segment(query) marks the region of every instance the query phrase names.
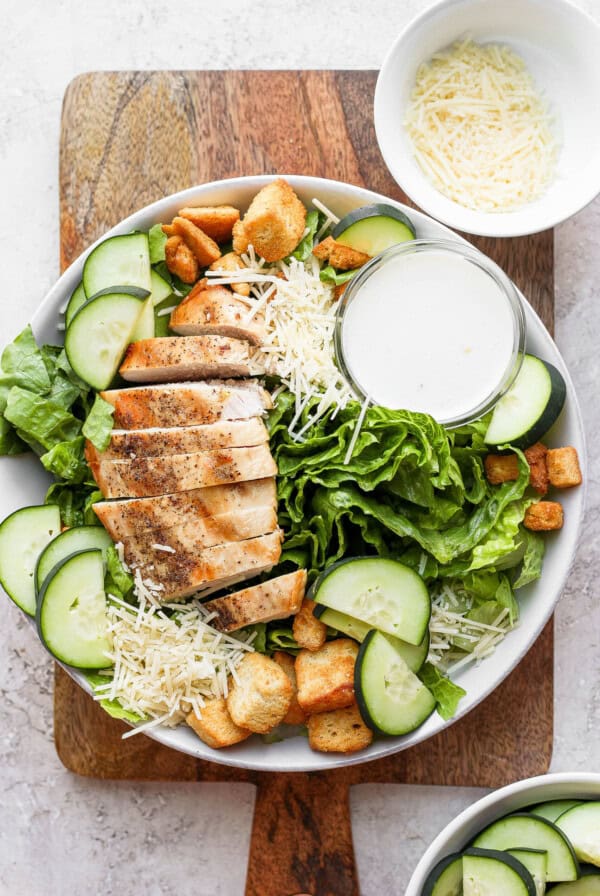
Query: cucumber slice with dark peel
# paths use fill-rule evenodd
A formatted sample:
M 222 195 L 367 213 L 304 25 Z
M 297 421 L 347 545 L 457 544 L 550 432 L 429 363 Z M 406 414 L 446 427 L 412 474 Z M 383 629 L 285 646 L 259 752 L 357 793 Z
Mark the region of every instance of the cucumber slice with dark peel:
M 382 204 L 373 204 L 356 209 L 345 216 L 333 229 L 332 236 L 338 242 L 355 250 L 374 256 L 395 245 L 415 239 L 416 235 L 415 229 L 409 218 L 402 212 L 390 205 Z
M 105 289 L 115 290 L 116 285 L 138 287 L 146 291 L 147 296 L 151 291 L 151 283 L 148 238 L 147 233 L 133 233 L 125 235 L 112 237 L 102 242 L 89 254 L 84 265 L 82 280 L 86 294 L 90 297 Z
M 546 891 L 547 869 L 547 851 L 524 848 L 514 848 L 506 851 L 519 861 L 527 868 L 533 878 L 536 890 L 536 896 L 544 896 Z
M 6 518 L 0 526 L 0 583 L 11 599 L 23 610 L 31 616 L 35 615 L 36 607 L 35 584 L 35 568 L 39 556 L 46 546 L 50 542 L 59 534 L 61 526 L 60 514 L 58 505 L 47 505 L 26 507 L 16 511 Z
M 142 300 L 125 293 L 110 293 L 89 300 L 77 311 L 65 334 L 65 349 L 70 365 L 78 376 L 97 390 L 106 389 L 113 380 L 126 349 L 131 340 L 131 336 L 144 305 Z
M 600 867 L 600 801 L 589 801 L 568 810 L 557 819 L 556 824 L 568 838 L 573 847 L 578 858 L 583 861 L 591 864 Z
M 582 801 L 578 800 L 559 800 L 555 801 L 549 801 L 541 804 L 529 810 L 533 814 L 547 819 L 554 823 L 561 814 L 576 806 L 581 805 Z
M 463 855 L 463 896 L 536 896 L 535 884 L 531 875 L 525 866 L 506 852 L 488 849 L 470 848 Z
M 436 864 L 428 876 L 424 884 L 421 896 L 462 896 L 463 892 L 462 880 L 463 882 L 462 854 L 456 853 L 446 857 Z
M 371 630 L 361 645 L 355 666 L 354 683 L 357 702 L 362 717 L 368 727 L 382 734 L 396 736 L 406 734 L 418 728 L 434 711 L 436 704 L 435 698 L 420 680 L 410 669 L 390 638 L 378 631 Z
M 579 874 L 578 860 L 571 844 L 560 828 L 546 819 L 527 813 L 517 813 L 498 820 L 489 826 L 474 839 L 473 846 L 490 849 L 503 850 L 515 848 L 515 846 L 546 851 L 548 855 L 547 878 L 548 882 L 558 882 L 576 880 Z
M 46 578 L 39 595 L 36 620 L 40 637 L 45 646 L 55 658 L 75 668 L 88 669 L 107 668 L 110 664 L 107 654 L 110 650 L 106 609 L 106 596 L 104 590 L 104 566 L 101 550 L 89 550 L 76 553 L 61 561 Z
M 552 365 L 532 355 L 525 355 L 521 368 L 513 384 L 496 404 L 485 437 L 485 443 L 492 445 L 510 444 L 515 447 L 525 449 L 540 440 L 556 421 L 562 410 L 566 397 L 566 384 L 560 372 Z
M 600 873 L 589 876 L 585 876 L 578 880 L 570 883 L 562 883 L 552 888 L 550 892 L 552 896 L 600 896 Z
M 154 308 L 174 293 L 170 284 L 153 269 L 151 269 L 151 296 Z
M 415 571 L 394 560 L 387 558 L 364 557 L 352 559 L 338 564 L 326 571 L 317 581 L 311 595 L 316 602 L 356 618 L 374 628 L 392 635 L 417 646 L 421 644 L 427 631 L 431 612 L 431 601 L 425 583 Z
M 79 283 L 71 295 L 65 311 L 65 327 L 68 327 L 77 310 L 87 301 L 87 298 L 83 287 L 83 283 Z
M 368 624 L 346 614 L 317 603 L 313 611 L 315 617 L 320 619 L 326 625 L 337 630 L 359 642 L 362 643 L 373 627 Z M 428 630 L 420 645 L 416 646 L 389 635 L 387 636 L 401 655 L 413 673 L 418 672 L 426 660 L 429 650 L 430 637 Z
M 97 549 L 101 550 L 105 556 L 107 549 L 114 544 L 111 538 L 103 527 L 94 525 L 88 526 L 73 527 L 62 532 L 47 545 L 39 556 L 36 566 L 35 575 L 37 592 L 39 593 L 47 576 L 60 561 L 73 554 L 82 550 Z

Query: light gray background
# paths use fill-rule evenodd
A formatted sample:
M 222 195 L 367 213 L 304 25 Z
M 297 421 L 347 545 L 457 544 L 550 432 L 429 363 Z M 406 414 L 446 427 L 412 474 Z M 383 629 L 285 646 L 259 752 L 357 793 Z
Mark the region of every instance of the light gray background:
M 34 0 L 28 3 L 0 1 L 0 182 L 2 190 L 0 245 L 2 345 L 23 327 L 58 274 L 58 143 L 61 97 L 72 76 L 91 69 L 183 68 L 378 68 L 396 32 L 416 13 L 430 4 L 425 0 L 349 0 L 343 3 L 290 0 L 178 0 L 174 4 L 158 0 Z M 244 785 L 204 785 L 108 784 L 79 779 L 64 770 L 56 756 L 52 736 L 52 664 L 13 605 L 4 597 L 0 603 L 0 896 L 142 893 L 146 896 L 235 896 L 243 892 L 254 789 Z M 600 612 L 596 585 L 600 523 L 598 387 L 599 363 L 600 200 L 556 231 L 557 341 L 571 369 L 587 421 L 590 452 L 588 513 L 578 559 L 557 612 L 556 729 L 553 771 L 600 770 Z M 354 834 L 364 896 L 402 892 L 424 847 L 455 814 L 482 794 L 480 790 L 383 785 L 358 787 L 352 794 Z M 600 0 L 579 0 L 578 5 L 600 18 Z

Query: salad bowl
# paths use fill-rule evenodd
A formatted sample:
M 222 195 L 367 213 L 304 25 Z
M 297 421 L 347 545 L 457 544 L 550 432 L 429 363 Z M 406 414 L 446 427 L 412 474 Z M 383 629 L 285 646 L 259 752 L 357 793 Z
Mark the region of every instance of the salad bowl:
M 564 494 L 565 523 L 561 533 L 550 537 L 541 579 L 519 590 L 520 623 L 499 645 L 494 654 L 479 665 L 461 669 L 453 679 L 468 693 L 461 702 L 454 721 L 467 713 L 495 689 L 519 662 L 539 635 L 552 613 L 565 582 L 575 554 L 584 503 L 584 488 L 570 490 Z M 215 751 L 207 746 L 188 728 L 153 728 L 147 734 L 164 745 L 202 759 L 245 768 L 273 771 L 314 771 L 370 761 L 410 747 L 438 733 L 451 723 L 434 714 L 419 728 L 407 736 L 375 740 L 369 748 L 358 754 L 344 755 L 312 753 L 305 738 L 295 737 L 266 745 L 257 737 L 224 751 Z M 153 203 L 125 219 L 102 238 L 148 228 L 161 221 L 170 220 L 182 206 L 228 204 L 245 209 L 257 191 L 273 178 L 269 176 L 252 176 L 214 182 L 191 188 Z M 306 205 L 316 198 L 340 217 L 364 204 L 385 202 L 409 213 L 420 238 L 462 241 L 460 237 L 430 218 L 372 191 L 338 182 L 318 178 L 290 175 L 285 177 Z M 521 296 L 525 312 L 527 335 L 526 350 L 544 358 L 561 371 L 567 385 L 567 399 L 564 411 L 552 431 L 552 440 L 557 444 L 575 446 L 585 475 L 586 463 L 582 418 L 573 385 L 556 345 L 525 297 Z M 2 517 L 25 505 L 41 502 L 50 480 L 34 456 L 7 457 L 0 467 L 0 488 Z M 32 321 L 37 342 L 55 343 L 63 341 L 59 326 L 60 313 L 78 282 L 90 247 L 62 276 L 42 302 Z M 69 668 L 65 670 L 89 693 L 91 689 L 84 676 Z

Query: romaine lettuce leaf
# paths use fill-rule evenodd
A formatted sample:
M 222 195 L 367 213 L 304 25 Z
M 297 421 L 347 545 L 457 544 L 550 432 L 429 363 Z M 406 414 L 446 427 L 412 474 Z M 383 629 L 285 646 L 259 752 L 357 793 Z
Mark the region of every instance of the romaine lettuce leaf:
M 148 232 L 149 253 L 150 263 L 152 265 L 165 260 L 165 246 L 167 239 L 167 235 L 163 232 L 161 223 L 157 223 L 156 225 L 152 226 Z
M 118 700 L 102 699 L 98 701 L 102 707 L 111 717 L 129 722 L 133 724 L 138 723 L 145 720 L 146 718 L 123 708 Z M 99 695 L 103 692 L 95 690 L 110 681 L 110 676 L 106 676 L 98 673 L 91 673 L 85 672 L 85 677 L 92 687 L 95 693 Z
M 291 253 L 291 257 L 303 262 L 309 258 L 312 252 L 315 235 L 319 227 L 319 212 L 315 210 L 307 212 L 306 223 L 306 231 L 295 250 Z
M 120 559 L 115 547 L 111 546 L 107 549 L 106 556 L 105 589 L 108 594 L 113 596 L 122 600 L 128 600 L 133 591 L 134 583 L 133 577 L 128 573 Z
M 84 456 L 84 449 L 85 439 L 81 435 L 73 439 L 60 442 L 39 458 L 41 462 L 47 471 L 55 475 L 57 479 L 74 484 L 80 484 L 91 479 L 91 472 Z
M 358 269 L 347 271 L 338 271 L 330 265 L 328 265 L 320 271 L 320 281 L 333 285 L 341 285 L 347 282 L 358 273 Z
M 465 690 L 440 673 L 432 664 L 426 662 L 417 675 L 432 694 L 436 701 L 436 708 L 439 715 L 445 720 L 451 719 L 456 713 L 460 701 L 466 694 Z
M 90 440 L 98 451 L 105 451 L 109 445 L 113 426 L 114 408 L 111 404 L 107 402 L 98 394 L 90 411 L 83 425 L 82 432 L 83 436 Z

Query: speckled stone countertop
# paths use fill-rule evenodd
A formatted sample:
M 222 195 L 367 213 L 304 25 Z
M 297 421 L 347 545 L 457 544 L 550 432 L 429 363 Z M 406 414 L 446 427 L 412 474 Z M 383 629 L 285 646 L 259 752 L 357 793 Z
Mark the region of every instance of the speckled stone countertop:
M 342 5 L 313 0 L 223 0 L 218 4 L 186 0 L 171 5 L 155 0 L 34 1 L 19 4 L 7 0 L 3 10 L 0 62 L 0 172 L 3 198 L 0 222 L 0 269 L 5 272 L 1 308 L 3 345 L 22 328 L 58 274 L 57 162 L 61 97 L 71 77 L 90 69 L 197 68 L 378 68 L 393 37 L 414 14 L 430 4 L 425 0 L 348 0 Z M 0 896 L 38 896 L 139 893 L 149 896 L 233 896 L 243 893 L 254 789 L 245 785 L 111 784 L 76 778 L 62 767 L 55 753 L 52 735 L 52 663 L 15 607 L 3 598 L 0 655 Z M 556 231 L 556 338 L 573 375 L 585 416 L 590 454 L 588 508 L 579 555 L 557 612 L 554 771 L 600 770 L 600 611 L 596 570 L 600 564 L 600 420 L 598 394 L 600 378 L 600 201 L 595 202 Z M 482 792 L 470 789 L 367 785 L 352 792 L 354 834 L 363 895 L 401 893 L 419 857 L 435 833 Z M 578 4 L 600 19 L 600 0 L 579 0 Z

